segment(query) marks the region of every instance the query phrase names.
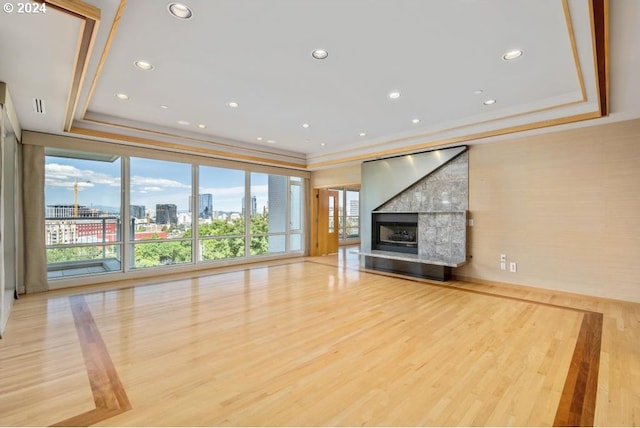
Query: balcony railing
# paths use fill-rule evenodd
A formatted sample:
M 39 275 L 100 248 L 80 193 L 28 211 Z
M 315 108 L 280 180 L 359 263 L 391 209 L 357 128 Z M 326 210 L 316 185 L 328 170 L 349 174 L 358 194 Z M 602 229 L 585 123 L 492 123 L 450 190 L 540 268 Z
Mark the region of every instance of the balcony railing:
M 51 246 L 65 244 L 111 243 L 120 241 L 121 231 L 121 227 L 120 218 L 115 216 L 108 217 L 49 217 L 45 218 L 46 245 Z
M 340 228 L 339 232 L 340 240 L 345 240 L 356 239 L 360 237 L 359 226 L 359 216 L 355 215 L 348 215 L 343 218 L 346 220 L 346 228 L 341 220 Z
M 47 255 L 48 278 L 56 278 L 121 270 L 121 251 L 122 247 L 120 218 L 115 216 L 106 217 L 45 217 L 45 239 Z

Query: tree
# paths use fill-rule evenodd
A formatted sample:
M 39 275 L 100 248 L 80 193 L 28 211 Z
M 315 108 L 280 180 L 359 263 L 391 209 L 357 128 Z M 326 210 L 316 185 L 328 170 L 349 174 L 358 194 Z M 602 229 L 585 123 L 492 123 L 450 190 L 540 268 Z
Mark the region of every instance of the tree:
M 157 266 L 163 264 L 171 264 L 182 263 L 191 261 L 191 241 L 175 240 L 177 241 L 170 241 L 139 244 L 135 244 L 135 267 L 148 267 Z
M 268 214 L 263 215 L 253 215 L 251 218 L 251 230 L 250 255 L 258 255 L 268 253 L 268 239 L 266 235 L 268 232 Z
M 244 257 L 244 238 L 216 238 L 214 239 L 208 239 L 203 241 L 202 248 L 202 256 L 203 260 L 216 260 L 237 257 Z
M 201 240 L 202 260 L 216 260 L 240 257 L 245 257 L 245 225 L 244 218 L 237 218 L 232 220 L 215 219 L 210 223 L 199 225 L 198 234 L 200 238 L 210 238 Z M 194 231 L 189 227 L 182 235 L 182 240 L 167 240 L 163 242 L 141 243 L 135 245 L 135 267 L 151 267 L 166 264 L 182 263 L 191 261 L 191 239 Z M 251 215 L 250 226 L 250 255 L 266 254 L 269 249 L 267 234 L 269 227 L 267 214 Z M 154 233 L 151 239 L 160 239 L 158 234 Z M 167 225 L 161 229 L 167 231 Z
M 103 253 L 101 247 L 72 247 L 68 248 L 57 248 L 47 249 L 47 261 L 49 264 L 54 263 L 70 262 L 74 261 L 91 260 L 102 258 Z

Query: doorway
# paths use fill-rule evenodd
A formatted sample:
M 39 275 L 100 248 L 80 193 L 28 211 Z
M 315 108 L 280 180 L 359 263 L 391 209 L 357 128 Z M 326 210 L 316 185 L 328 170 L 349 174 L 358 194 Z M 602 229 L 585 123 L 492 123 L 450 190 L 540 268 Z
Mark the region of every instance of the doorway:
M 313 230 L 314 239 L 312 245 L 311 254 L 317 256 L 337 253 L 339 241 L 339 193 L 337 190 L 323 189 L 314 189 Z

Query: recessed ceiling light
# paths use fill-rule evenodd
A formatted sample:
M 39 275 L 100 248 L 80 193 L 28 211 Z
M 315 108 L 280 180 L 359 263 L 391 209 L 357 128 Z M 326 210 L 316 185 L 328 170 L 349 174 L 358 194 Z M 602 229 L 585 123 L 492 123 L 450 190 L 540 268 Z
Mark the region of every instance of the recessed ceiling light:
M 202 124 L 198 124 L 197 127 L 201 129 L 205 129 L 206 127 L 206 125 Z
M 115 95 L 118 99 L 123 100 L 129 100 L 129 96 L 127 94 L 121 93 L 116 93 Z
M 319 144 L 322 146 L 325 146 L 327 144 L 323 142 L 324 143 Z
M 258 137 L 256 138 L 258 141 L 262 141 L 264 139 L 262 137 Z
M 232 102 L 227 103 L 228 106 L 232 108 L 236 108 L 240 105 L 236 102 L 232 101 Z
M 161 105 L 160 108 L 164 109 L 168 109 L 169 107 L 166 105 Z
M 273 144 L 277 142 L 274 140 L 267 140 L 267 143 Z
M 181 125 L 187 126 L 190 125 L 190 122 L 183 120 L 179 120 L 177 123 Z
M 413 118 L 415 119 L 412 119 L 412 123 L 414 124 L 418 124 L 420 121 L 421 120 L 417 118 Z
M 485 101 L 484 100 L 483 105 L 491 105 L 496 103 L 496 100 L 494 99 L 490 99 Z
M 523 55 L 523 51 L 521 50 L 511 50 L 513 51 L 506 52 L 502 57 L 502 59 L 507 61 L 516 59 L 522 56 Z
M 169 3 L 167 7 L 169 12 L 175 17 L 181 19 L 190 19 L 193 15 L 192 11 L 189 7 L 182 3 L 174 2 Z
M 136 67 L 140 69 L 145 71 L 152 70 L 153 68 L 153 67 L 149 62 L 143 61 L 135 61 L 134 64 Z
M 483 92 L 483 90 L 481 89 L 476 89 L 478 90 L 474 90 L 473 93 L 476 95 L 482 94 Z
M 311 126 L 307 123 L 303 123 L 302 125 L 303 129 L 304 127 L 305 129 L 310 127 Z
M 328 53 L 326 50 L 322 49 L 317 49 L 311 52 L 313 53 L 311 54 L 313 58 L 320 60 L 324 59 L 328 57 Z
M 362 132 L 358 134 L 360 135 L 358 136 L 362 137 L 366 136 L 366 133 L 364 132 Z
M 400 97 L 400 93 L 396 91 L 389 93 L 388 97 L 391 99 L 398 99 Z

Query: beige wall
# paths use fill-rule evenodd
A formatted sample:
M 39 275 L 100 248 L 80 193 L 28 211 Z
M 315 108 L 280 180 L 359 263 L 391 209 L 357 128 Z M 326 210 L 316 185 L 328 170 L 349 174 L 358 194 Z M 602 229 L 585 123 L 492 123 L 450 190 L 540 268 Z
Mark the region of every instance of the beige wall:
M 359 185 L 361 182 L 361 165 L 358 164 L 315 171 L 311 172 L 311 188 L 323 188 L 335 186 L 353 185 L 354 184 Z
M 473 256 L 469 263 L 456 271 L 457 276 L 541 287 L 640 302 L 640 120 L 623 122 L 515 139 L 483 145 L 475 145 L 470 148 L 470 215 L 475 225 L 469 229 L 469 253 Z M 517 273 L 500 270 L 500 253 L 517 263 Z
M 470 146 L 469 157 L 469 215 L 475 226 L 468 228 L 468 252 L 472 257 L 463 268 L 456 269 L 455 274 L 461 278 L 517 284 L 632 301 L 640 302 L 640 119 L 527 137 L 516 137 L 498 142 Z M 312 187 L 321 187 L 356 182 L 360 175 L 360 166 L 356 166 L 312 172 Z M 507 270 L 500 271 L 500 254 L 507 254 Z M 511 260 L 517 263 L 517 273 L 508 272 L 508 264 Z

